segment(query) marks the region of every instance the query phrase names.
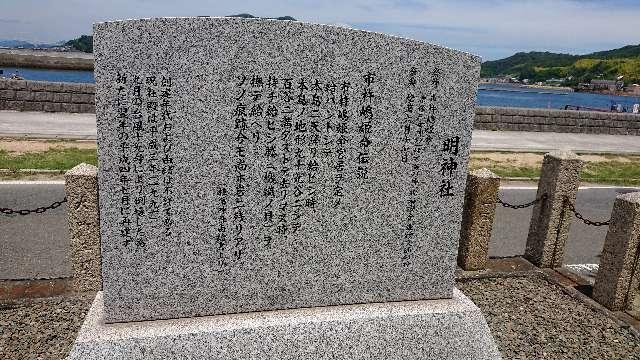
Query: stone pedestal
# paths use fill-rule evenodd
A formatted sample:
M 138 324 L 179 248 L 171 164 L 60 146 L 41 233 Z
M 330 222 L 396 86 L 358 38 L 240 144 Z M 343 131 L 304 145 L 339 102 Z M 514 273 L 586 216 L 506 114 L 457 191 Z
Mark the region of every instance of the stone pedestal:
M 98 186 L 97 176 L 98 172 L 97 166 L 81 163 L 65 173 L 65 189 L 68 202 L 68 221 L 70 237 L 73 274 L 72 286 L 75 291 L 83 292 L 90 291 L 97 291 L 102 290 L 100 242 L 99 229 Z
M 102 293 L 98 294 L 81 329 L 69 359 L 211 359 L 406 359 L 501 359 L 481 311 L 456 288 L 451 299 L 334 306 L 154 321 L 105 324 Z
M 603 250 L 598 272 L 593 291 L 593 298 L 611 310 L 620 311 L 630 308 L 640 281 L 640 225 L 640 192 L 618 195 L 614 204 L 611 219 Z
M 562 266 L 565 243 L 569 233 L 571 220 L 573 215 L 568 206 L 575 203 L 576 196 L 580 182 L 580 172 L 584 163 L 576 154 L 566 151 L 558 151 L 545 154 L 542 167 L 536 198 L 541 200 L 534 206 L 526 245 L 525 258 L 535 265 L 542 268 L 554 268 Z
M 483 168 L 470 173 L 467 178 L 467 182 L 462 223 L 460 234 L 460 238 L 457 261 L 459 265 L 462 269 L 472 271 L 485 269 L 488 257 L 488 249 L 495 212 L 500 182 L 500 178 L 496 175 L 487 169 Z

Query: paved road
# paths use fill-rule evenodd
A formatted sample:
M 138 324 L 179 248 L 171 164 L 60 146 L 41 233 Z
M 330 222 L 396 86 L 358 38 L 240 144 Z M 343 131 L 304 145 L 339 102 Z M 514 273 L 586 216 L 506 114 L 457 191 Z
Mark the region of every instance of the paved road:
M 71 272 L 69 257 L 69 242 L 68 229 L 66 221 L 66 204 L 56 209 L 45 213 L 26 216 L 14 215 L 10 216 L 0 214 L 0 279 L 42 279 L 68 276 Z M 0 207 L 19 208 L 33 208 L 49 204 L 65 197 L 63 182 L 2 182 L 0 186 Z
M 498 205 L 493 228 L 489 251 L 490 256 L 511 256 L 524 254 L 532 208 L 516 210 L 504 208 Z M 566 244 L 564 264 L 599 263 L 599 257 L 608 228 L 607 226 L 600 227 L 588 226 L 573 217 L 569 237 Z M 581 187 L 577 196 L 576 209 L 589 219 L 601 221 L 609 219 L 615 198 L 617 194 L 640 190 L 640 189 L 599 186 L 597 187 Z M 501 188 L 500 195 L 503 201 L 513 204 L 527 203 L 535 198 L 536 190 L 535 185 L 515 186 Z
M 568 149 L 581 153 L 589 152 L 618 153 L 633 153 L 640 154 L 640 136 L 575 134 L 559 133 L 494 131 L 473 130 L 472 149 L 477 150 L 534 151 L 542 152 L 558 149 Z M 85 114 L 48 113 L 0 111 L 0 137 L 64 138 L 73 139 L 96 139 L 96 133 L 95 114 Z
M 15 217 L 0 216 L 0 279 L 43 278 L 53 278 L 70 274 L 68 230 L 66 220 L 66 206 L 43 214 L 22 217 Z M 531 212 L 530 209 L 514 210 L 498 207 L 490 246 L 490 256 L 504 256 L 521 255 L 524 251 Z M 0 184 L 0 207 L 36 207 L 64 198 L 64 186 L 62 182 L 43 182 L 35 183 L 5 182 Z M 587 226 L 574 220 L 566 249 L 565 263 L 599 263 L 598 257 L 606 235 L 607 227 L 596 228 Z M 633 190 L 629 188 L 597 187 L 584 187 L 578 193 L 577 208 L 587 217 L 595 219 L 608 219 L 616 194 Z M 529 183 L 524 186 L 511 186 L 500 189 L 502 199 L 511 203 L 523 203 L 534 199 L 536 190 Z

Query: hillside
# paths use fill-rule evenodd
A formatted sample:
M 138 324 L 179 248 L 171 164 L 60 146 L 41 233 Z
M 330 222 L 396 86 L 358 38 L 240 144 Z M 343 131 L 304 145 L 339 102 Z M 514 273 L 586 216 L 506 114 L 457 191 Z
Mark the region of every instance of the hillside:
M 93 36 L 85 35 L 81 35 L 80 37 L 69 41 L 64 44 L 67 46 L 69 46 L 76 50 L 88 53 L 93 53 Z
M 587 82 L 595 78 L 614 79 L 619 75 L 623 75 L 626 83 L 640 83 L 640 45 L 630 45 L 618 49 L 596 52 L 584 55 L 561 54 L 546 52 L 533 52 L 525 53 L 521 52 L 504 59 L 482 63 L 481 77 L 492 77 L 500 75 L 511 75 L 523 79 L 527 78 L 533 81 L 544 81 L 551 78 L 565 78 L 569 77 L 573 79 L 565 81 L 568 86 L 582 82 Z

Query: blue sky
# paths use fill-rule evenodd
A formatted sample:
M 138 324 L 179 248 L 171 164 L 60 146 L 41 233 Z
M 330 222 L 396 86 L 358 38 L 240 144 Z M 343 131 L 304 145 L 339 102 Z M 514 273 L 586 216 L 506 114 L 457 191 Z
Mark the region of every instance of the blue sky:
M 194 16 L 198 15 L 221 16 L 245 12 L 267 17 L 289 15 L 299 20 L 318 23 L 347 25 L 351 27 L 387 33 L 443 45 L 481 55 L 486 60 L 506 57 L 518 51 L 534 50 L 573 53 L 584 53 L 640 43 L 640 0 L 464 0 L 456 1 L 434 0 L 290 0 L 274 1 L 240 0 L 1 0 L 0 5 L 0 39 L 17 39 L 42 42 L 52 42 L 90 33 L 92 22 L 128 18 L 167 16 Z

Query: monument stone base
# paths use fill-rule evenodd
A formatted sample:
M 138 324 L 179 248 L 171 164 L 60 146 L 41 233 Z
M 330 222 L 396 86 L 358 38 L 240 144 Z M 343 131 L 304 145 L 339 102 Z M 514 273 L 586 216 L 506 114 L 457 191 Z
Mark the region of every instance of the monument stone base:
M 102 292 L 98 293 L 79 333 L 68 359 L 320 359 L 497 359 L 501 358 L 482 313 L 464 294 L 455 288 L 452 299 L 365 304 L 309 308 L 153 321 L 104 324 Z

